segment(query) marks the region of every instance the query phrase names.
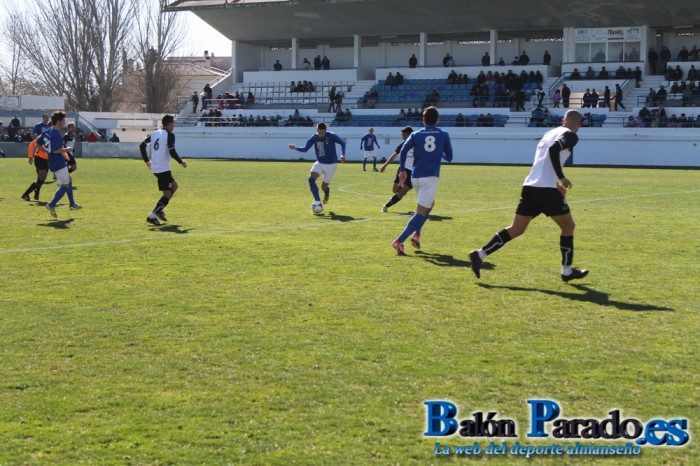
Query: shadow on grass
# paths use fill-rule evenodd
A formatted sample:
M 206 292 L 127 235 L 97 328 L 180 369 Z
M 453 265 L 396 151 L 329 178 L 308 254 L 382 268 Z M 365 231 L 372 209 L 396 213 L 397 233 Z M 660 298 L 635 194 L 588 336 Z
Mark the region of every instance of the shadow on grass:
M 159 231 L 169 233 L 182 234 L 186 234 L 193 230 L 192 228 L 184 229 L 179 226 L 180 225 L 174 224 L 165 224 L 167 225 L 153 226 L 150 229 L 153 231 Z
M 563 298 L 575 301 L 587 302 L 606 307 L 610 306 L 621 310 L 634 311 L 675 311 L 671 308 L 647 304 L 642 304 L 611 300 L 609 293 L 598 291 L 593 289 L 588 286 L 579 284 L 571 286 L 583 293 L 576 293 L 534 288 L 507 286 L 501 286 L 478 283 L 478 286 L 488 289 L 507 289 L 512 291 L 535 292 Z
M 417 250 L 414 254 L 429 263 L 443 267 L 462 267 L 471 273 L 470 267 L 472 263 L 467 260 L 458 259 L 451 255 L 441 254 L 427 253 L 421 250 Z M 489 263 L 483 263 L 481 268 L 487 270 L 493 270 L 495 266 Z
M 428 218 L 428 221 L 438 221 L 436 222 L 442 221 L 453 220 L 453 217 L 430 214 Z M 415 215 L 415 212 L 411 211 L 407 211 L 409 212 L 391 212 L 395 215 L 406 216 L 411 216 Z
M 62 220 L 56 220 L 50 221 L 46 223 L 37 224 L 37 226 L 50 227 L 57 229 L 68 229 L 71 223 L 75 221 L 75 219 L 71 218 L 72 219 Z
M 329 211 L 327 215 L 323 216 L 322 214 L 321 216 L 329 220 L 343 222 L 350 222 L 358 220 L 361 220 L 351 216 L 343 215 L 338 215 L 331 211 Z

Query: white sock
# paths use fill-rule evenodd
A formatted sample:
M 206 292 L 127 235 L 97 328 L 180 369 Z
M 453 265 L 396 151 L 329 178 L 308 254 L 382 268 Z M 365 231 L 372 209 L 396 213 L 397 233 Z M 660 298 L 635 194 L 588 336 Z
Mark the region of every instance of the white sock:
M 483 249 L 479 249 L 477 252 L 479 256 L 480 259 L 483 260 L 486 258 L 486 254 Z
M 568 276 L 569 275 L 572 273 L 572 266 L 562 266 L 562 275 Z

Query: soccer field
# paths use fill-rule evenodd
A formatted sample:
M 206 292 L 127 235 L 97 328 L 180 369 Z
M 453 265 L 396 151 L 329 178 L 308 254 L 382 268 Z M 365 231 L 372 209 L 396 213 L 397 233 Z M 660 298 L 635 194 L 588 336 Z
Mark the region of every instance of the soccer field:
M 187 170 L 172 164 L 180 188 L 166 210 L 169 223 L 155 228 L 144 221 L 160 196 L 155 179 L 140 160 L 79 159 L 75 196 L 85 209 L 71 213 L 64 198 L 55 221 L 42 205 L 54 195 L 55 183 L 44 186 L 39 204 L 19 199 L 35 174 L 24 158 L 0 160 L 0 213 L 3 234 L 0 255 L 0 464 L 278 464 L 331 465 L 471 463 L 585 464 L 700 465 L 700 452 L 692 433 L 700 416 L 699 263 L 700 170 L 565 168 L 573 186 L 568 197 L 576 223 L 574 266 L 591 269 L 588 278 L 565 285 L 560 278 L 559 228 L 549 219 L 537 218 L 526 233 L 486 260 L 480 281 L 469 270 L 468 254 L 510 223 L 528 167 L 444 166 L 433 213 L 423 229 L 421 250 L 399 258 L 390 246 L 416 208 L 414 192 L 384 214 L 379 207 L 390 198 L 396 164 L 385 173 L 362 172 L 360 164 L 340 165 L 323 215 L 311 214 L 307 177 L 311 162 L 238 162 L 189 159 Z M 574 445 L 577 440 L 529 439 L 528 399 L 556 399 L 564 417 L 604 419 L 616 407 L 629 419 L 689 419 L 692 440 L 684 447 L 644 447 L 638 456 L 506 457 L 435 456 L 435 441 L 448 446 L 480 444 Z M 479 410 L 517 421 L 518 438 L 426 438 L 426 400 L 449 400 L 458 406 L 460 420 Z M 630 441 L 579 440 L 582 444 L 623 445 Z

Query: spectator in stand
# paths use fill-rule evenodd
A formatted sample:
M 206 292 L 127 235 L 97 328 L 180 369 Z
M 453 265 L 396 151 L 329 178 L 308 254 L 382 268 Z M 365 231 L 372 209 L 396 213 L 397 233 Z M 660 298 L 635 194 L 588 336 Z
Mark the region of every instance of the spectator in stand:
M 273 66 L 274 71 L 281 71 L 283 67 L 282 66 L 279 61 L 280 60 L 276 60 L 275 64 Z
M 308 83 L 307 91 L 310 92 L 315 92 L 316 90 L 315 86 L 310 80 Z
M 302 64 L 302 68 L 305 70 L 309 70 L 311 68 L 311 64 L 306 57 L 305 57 Z
M 691 67 L 688 71 L 687 76 L 687 80 L 692 82 L 697 81 L 699 76 L 698 71 L 693 64 Z
M 635 68 L 633 75 L 635 80 L 635 88 L 640 88 L 640 84 L 642 79 L 642 72 L 639 66 L 636 66 L 636 70 Z
M 560 100 L 561 102 L 562 97 L 561 93 L 559 89 L 556 89 L 552 98 L 553 100 L 553 108 L 559 108 Z
M 545 50 L 543 58 L 543 64 L 546 65 L 550 65 L 551 63 L 551 56 L 548 51 L 549 50 Z
M 682 46 L 682 48 L 679 52 L 677 56 L 677 60 L 683 62 L 687 62 L 689 58 L 689 52 L 686 47 L 687 46 Z
M 562 87 L 560 98 L 561 98 L 562 104 L 564 108 L 569 108 L 571 91 L 569 87 L 568 87 L 565 82 Z
M 324 56 L 321 62 L 321 63 L 323 70 L 329 70 L 330 68 L 330 60 L 326 57 L 328 56 Z
M 199 102 L 199 96 L 197 92 L 195 91 L 194 90 L 192 97 L 191 95 L 192 106 L 193 104 L 192 111 L 194 114 L 197 110 L 197 109 Z
M 293 81 L 294 80 L 290 81 L 290 87 L 289 89 L 291 93 L 297 92 L 298 90 L 295 82 Z
M 448 78 L 447 79 L 449 84 L 457 84 L 458 80 L 458 76 L 455 70 L 452 70 L 448 76 Z
M 603 95 L 603 107 L 608 109 L 610 108 L 611 98 L 611 92 L 608 86 L 605 86 L 604 92 Z
M 698 59 L 698 55 L 699 53 L 696 45 L 695 44 L 689 53 L 689 60 L 692 61 L 697 61 Z
M 8 140 L 12 141 L 16 140 L 16 137 L 20 132 L 21 127 L 20 122 L 16 114 L 12 119 L 11 119 L 7 130 L 8 134 Z
M 522 88 L 517 91 L 516 96 L 516 108 L 515 112 L 520 111 L 524 112 L 525 111 L 525 107 L 524 107 L 526 96 L 524 91 Z
M 635 118 L 634 117 L 630 115 L 628 118 L 627 122 L 625 123 L 625 127 L 629 128 L 633 128 L 637 126 L 636 125 Z
M 586 91 L 583 95 L 582 98 L 581 107 L 584 108 L 590 108 L 591 104 L 590 99 L 590 89 L 586 89 Z
M 385 85 L 392 86 L 395 84 L 395 78 L 392 72 L 389 72 L 389 73 L 385 80 Z
M 647 57 L 649 65 L 650 65 L 651 74 L 657 74 L 657 64 L 659 59 L 659 55 L 652 46 L 649 50 Z
M 116 132 L 113 132 L 111 138 L 110 136 L 109 142 L 116 143 L 120 142 L 120 138 L 118 136 Z
M 93 131 L 87 136 L 87 142 L 90 143 L 96 143 L 98 140 L 97 134 Z
M 404 82 L 404 78 L 402 74 L 401 76 L 401 73 L 397 71 L 396 75 L 394 79 L 394 85 L 399 86 L 397 85 L 402 85 Z
M 662 46 L 662 48 L 659 54 L 660 64 L 660 68 L 661 70 L 665 70 L 671 58 L 671 53 L 667 46 Z
M 656 94 L 656 93 L 653 88 L 650 88 L 648 94 L 646 98 L 646 104 L 652 106 L 656 106 L 657 101 Z
M 317 70 L 321 70 L 322 66 L 322 61 L 320 55 L 317 55 L 314 60 L 314 69 Z
M 640 59 L 640 55 L 638 51 L 637 51 L 635 47 L 632 47 L 632 49 L 629 53 L 628 57 L 628 61 L 635 62 L 639 61 Z
M 343 97 L 344 97 L 342 92 L 338 91 L 335 96 L 335 104 L 337 109 L 340 110 L 343 101 Z
M 207 107 L 209 102 L 208 101 L 212 99 L 213 93 L 213 92 L 209 84 L 208 83 L 203 87 L 204 96 L 202 100 L 202 109 L 208 108 Z
M 609 74 L 604 65 L 601 69 L 600 73 L 599 71 L 598 79 L 607 79 L 609 78 Z
M 518 64 L 523 66 L 528 65 L 530 60 L 528 55 L 527 55 L 525 51 L 524 50 L 520 56 L 519 56 L 518 60 Z
M 593 58 L 592 61 L 593 62 L 599 62 L 601 63 L 606 61 L 606 57 L 605 53 L 602 48 L 600 48 Z
M 649 109 L 645 106 L 639 112 L 638 117 L 640 118 L 643 127 L 649 127 L 651 124 L 651 120 L 650 113 Z
M 590 94 L 590 98 L 589 100 L 591 108 L 596 108 L 598 107 L 599 95 L 596 91 L 594 88 Z
M 417 64 L 417 59 L 414 53 L 412 55 L 409 59 L 409 67 L 412 68 L 416 68 Z
M 625 78 L 627 73 L 622 65 L 621 64 L 615 72 L 615 77 L 619 79 L 621 78 Z
M 616 84 L 616 93 L 614 97 L 615 107 L 616 111 L 619 107 L 626 111 L 626 107 L 622 104 L 623 98 L 623 92 L 619 84 Z
M 463 114 L 462 113 L 458 113 L 455 119 L 455 126 L 458 127 L 465 127 L 465 118 Z
M 255 104 L 255 97 L 253 93 L 249 91 L 247 95 L 246 104 L 247 106 L 251 106 Z
M 541 127 L 544 119 L 544 113 L 543 108 L 539 105 L 537 105 L 533 111 L 531 113 L 531 117 L 530 122 L 535 124 L 536 127 Z
M 304 92 L 304 87 L 301 81 L 297 81 L 296 86 L 297 93 L 298 92 Z
M 655 105 L 664 105 L 665 101 L 667 97 L 667 92 L 665 89 L 663 85 L 660 85 L 659 89 L 656 93 Z
M 489 66 L 490 64 L 490 57 L 488 52 L 485 52 L 485 53 L 482 58 L 481 61 L 482 66 Z
M 327 112 L 335 112 L 339 109 L 336 108 L 335 100 L 336 94 L 336 87 L 334 86 L 329 90 L 328 94 L 329 100 L 329 106 Z
M 596 79 L 595 78 L 595 73 L 591 66 L 589 66 L 585 74 L 585 79 L 590 80 Z
M 572 80 L 577 80 L 581 79 L 581 76 L 577 68 L 574 68 L 573 73 L 572 71 L 569 77 Z

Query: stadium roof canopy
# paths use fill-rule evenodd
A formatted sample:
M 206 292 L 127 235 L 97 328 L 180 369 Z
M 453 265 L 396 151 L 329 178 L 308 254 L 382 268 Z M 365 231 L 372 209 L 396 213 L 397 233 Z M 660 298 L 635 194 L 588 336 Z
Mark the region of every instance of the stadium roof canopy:
M 459 40 L 488 40 L 490 30 L 498 30 L 499 39 L 561 37 L 564 27 L 593 28 L 639 26 L 646 25 L 659 31 L 700 32 L 700 9 L 696 0 L 607 0 L 572 2 L 560 0 L 170 0 L 163 9 L 171 11 L 191 11 L 231 40 L 236 40 L 263 46 L 289 46 L 291 38 L 298 38 L 302 47 L 352 43 L 352 36 L 358 34 L 366 41 L 418 41 L 419 32 L 428 33 L 428 41 Z

